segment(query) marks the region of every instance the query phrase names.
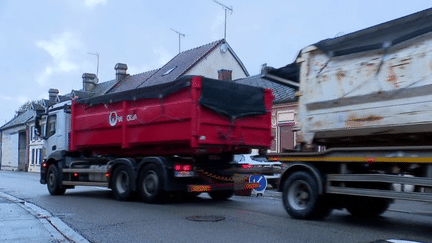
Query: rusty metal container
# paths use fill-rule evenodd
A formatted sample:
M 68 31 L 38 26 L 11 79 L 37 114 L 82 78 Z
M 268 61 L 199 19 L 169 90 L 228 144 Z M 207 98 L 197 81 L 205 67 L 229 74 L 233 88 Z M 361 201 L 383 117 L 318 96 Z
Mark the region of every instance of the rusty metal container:
M 300 68 L 299 107 L 297 118 L 297 142 L 308 144 L 314 143 L 331 147 L 338 146 L 428 145 L 432 143 L 432 9 L 424 11 L 362 30 L 337 38 L 324 40 L 302 50 L 296 61 Z

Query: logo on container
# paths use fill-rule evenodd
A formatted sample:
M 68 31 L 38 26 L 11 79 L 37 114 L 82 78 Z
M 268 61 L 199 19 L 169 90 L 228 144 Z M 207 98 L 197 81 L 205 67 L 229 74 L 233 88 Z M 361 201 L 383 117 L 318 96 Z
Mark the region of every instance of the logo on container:
M 115 111 L 111 112 L 110 113 L 109 118 L 109 122 L 111 126 L 115 126 L 117 122 L 117 112 Z

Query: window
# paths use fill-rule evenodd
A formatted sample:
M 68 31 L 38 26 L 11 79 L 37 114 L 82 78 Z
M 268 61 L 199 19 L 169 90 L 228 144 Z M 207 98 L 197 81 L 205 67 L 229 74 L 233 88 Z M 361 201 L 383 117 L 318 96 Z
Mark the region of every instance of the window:
M 49 137 L 55 134 L 56 130 L 56 117 L 54 114 L 53 116 L 49 116 L 47 122 L 46 133 L 47 137 Z
M 32 165 L 35 164 L 35 158 L 36 160 L 35 155 L 35 149 L 32 149 L 32 154 L 31 163 Z
M 165 72 L 162 76 L 165 76 L 172 72 L 176 67 L 177 69 L 177 66 L 174 67 Z
M 38 149 L 38 160 L 35 162 L 40 165 L 42 161 L 42 149 L 40 149 L 42 148 Z
M 35 129 L 34 126 L 30 126 L 30 137 L 31 139 L 29 140 L 34 141 L 36 140 L 35 130 L 33 129 Z

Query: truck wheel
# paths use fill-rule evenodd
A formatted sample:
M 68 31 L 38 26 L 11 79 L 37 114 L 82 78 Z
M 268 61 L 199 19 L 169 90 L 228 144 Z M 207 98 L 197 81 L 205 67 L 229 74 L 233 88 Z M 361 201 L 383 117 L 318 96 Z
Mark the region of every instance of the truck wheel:
M 125 201 L 126 200 L 130 199 L 130 198 L 132 194 L 132 174 L 128 168 L 128 167 L 124 165 L 119 165 L 115 170 L 113 174 L 113 184 L 112 188 L 114 196 L 117 200 Z
M 208 192 L 208 193 L 212 199 L 217 200 L 226 200 L 234 195 L 234 191 L 232 190 L 224 190 L 220 191 L 214 191 Z
M 283 193 L 282 197 L 284 206 L 286 210 L 290 216 L 296 219 L 313 219 L 323 218 L 327 216 L 331 213 L 331 209 L 325 202 L 323 197 L 318 194 L 318 184 L 315 178 L 307 172 L 300 171 L 292 174 L 285 182 L 283 188 Z
M 347 201 L 346 210 L 352 215 L 356 217 L 368 218 L 377 217 L 384 213 L 388 208 L 391 202 L 392 201 L 387 199 L 381 198 L 375 198 L 361 197 L 351 196 Z
M 66 190 L 62 185 L 59 174 L 58 169 L 55 165 L 51 165 L 48 170 L 47 175 L 47 186 L 48 190 L 51 195 L 62 195 L 64 194 Z
M 161 169 L 157 165 L 153 164 L 148 164 L 150 165 L 145 166 L 143 170 L 140 172 L 137 187 L 142 201 L 149 203 L 157 203 L 162 201 L 165 195 L 163 188 L 163 177 Z

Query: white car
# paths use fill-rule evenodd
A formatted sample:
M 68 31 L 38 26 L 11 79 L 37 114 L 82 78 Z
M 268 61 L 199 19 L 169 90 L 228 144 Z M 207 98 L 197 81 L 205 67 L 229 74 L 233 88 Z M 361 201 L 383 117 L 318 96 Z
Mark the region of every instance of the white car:
M 268 184 L 270 184 L 273 188 L 277 188 L 277 182 L 280 177 L 280 172 L 282 168 L 282 162 L 271 162 L 267 160 L 264 156 L 249 154 L 240 154 L 238 155 L 234 155 L 234 160 L 231 162 L 234 164 L 238 164 L 239 166 L 247 171 L 257 171 L 258 173 L 262 173 L 267 180 Z

